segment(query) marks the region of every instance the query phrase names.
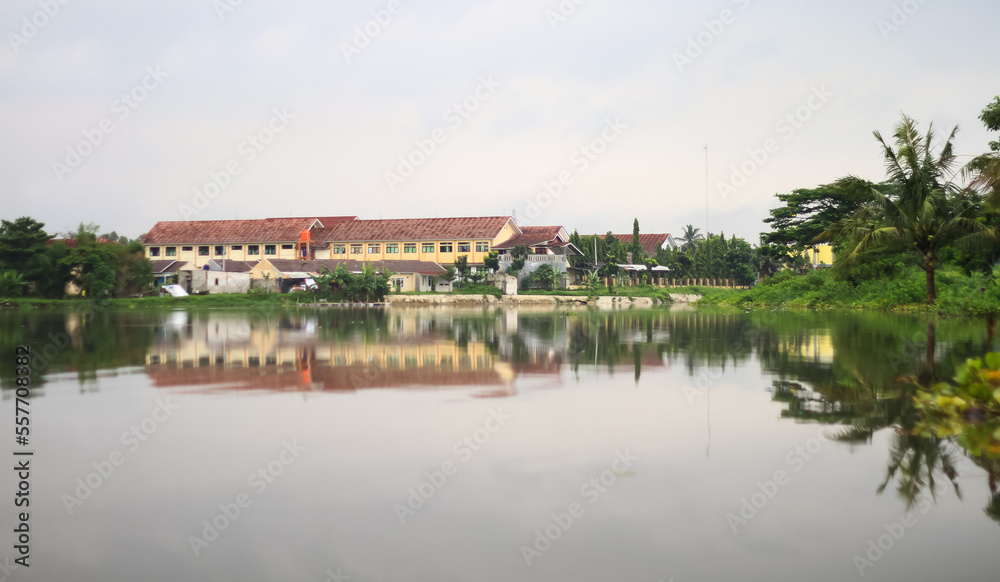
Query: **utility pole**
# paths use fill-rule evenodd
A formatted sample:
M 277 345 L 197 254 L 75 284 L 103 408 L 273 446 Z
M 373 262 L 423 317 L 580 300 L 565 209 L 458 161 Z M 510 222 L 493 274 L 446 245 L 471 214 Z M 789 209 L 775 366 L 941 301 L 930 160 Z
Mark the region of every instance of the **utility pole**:
M 709 230 L 709 192 L 708 169 L 708 146 L 707 143 L 704 147 L 705 151 L 705 181 L 706 203 L 706 212 L 705 235 L 706 239 L 708 238 Z

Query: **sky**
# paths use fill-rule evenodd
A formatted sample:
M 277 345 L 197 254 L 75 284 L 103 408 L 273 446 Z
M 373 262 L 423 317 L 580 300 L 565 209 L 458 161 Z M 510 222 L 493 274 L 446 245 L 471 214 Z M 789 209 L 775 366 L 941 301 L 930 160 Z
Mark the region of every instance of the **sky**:
M 146 232 L 158 221 L 346 215 L 377 219 L 515 214 L 520 225 L 560 225 L 582 233 L 629 232 L 636 217 L 642 231 L 680 233 L 685 224 L 756 241 L 777 193 L 824 184 L 849 174 L 879 181 L 885 174 L 873 129 L 890 135 L 902 112 L 936 128 L 941 139 L 958 124 L 957 153 L 965 157 L 984 152 L 991 137 L 977 115 L 1000 91 L 996 32 L 1000 6 L 995 0 L 817 0 L 711 0 L 704 2 L 661 0 L 480 0 L 421 2 L 410 0 L 266 2 L 262 0 L 174 0 L 156 3 L 103 0 L 5 0 L 0 7 L 0 172 L 4 178 L 0 219 L 27 215 L 45 223 L 47 232 L 67 232 L 84 221 L 132 238 Z

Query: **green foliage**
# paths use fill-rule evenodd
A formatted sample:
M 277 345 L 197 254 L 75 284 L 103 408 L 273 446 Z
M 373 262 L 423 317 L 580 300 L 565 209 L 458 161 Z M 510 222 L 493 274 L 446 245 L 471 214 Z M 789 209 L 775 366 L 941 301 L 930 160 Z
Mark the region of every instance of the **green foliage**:
M 468 255 L 462 255 L 458 257 L 454 266 L 455 269 L 461 282 L 464 282 L 468 276 L 471 269 L 468 264 Z
M 952 383 L 940 383 L 928 388 L 922 388 L 914 397 L 915 407 L 923 416 L 913 431 L 916 435 L 941 437 L 956 436 L 958 443 L 973 455 L 1000 459 L 1000 353 L 989 353 L 983 358 L 969 359 L 957 372 Z
M 919 257 L 921 268 L 927 273 L 926 282 L 927 304 L 933 304 L 936 299 L 935 271 L 939 265 L 939 253 L 947 246 L 959 241 L 984 244 L 997 239 L 990 229 L 978 221 L 976 200 L 956 186 L 954 180 L 956 156 L 953 151 L 953 140 L 958 128 L 953 129 L 937 153 L 933 152 L 935 135 L 932 127 L 922 136 L 914 120 L 904 115 L 894 130 L 894 147 L 888 144 L 876 130 L 875 135 L 882 149 L 887 173 L 886 187 L 879 187 L 854 175 L 837 180 L 837 186 L 857 197 L 861 202 L 857 210 L 849 217 L 838 222 L 820 236 L 830 239 L 847 241 L 853 256 L 868 248 L 896 243 L 904 244 Z
M 0 271 L 0 297 L 16 297 L 21 295 L 24 288 L 27 284 L 22 275 L 16 271 L 12 270 Z
M 387 270 L 379 270 L 370 263 L 363 263 L 361 273 L 350 273 L 341 262 L 333 271 L 326 267 L 316 276 L 317 290 L 314 299 L 330 300 L 340 302 L 383 302 L 392 290 L 391 281 L 394 273 Z
M 497 272 L 499 269 L 499 252 L 495 250 L 491 250 L 484 258 L 484 266 L 492 272 Z
M 695 228 L 690 223 L 684 227 L 682 236 L 678 240 L 682 241 L 681 250 L 686 251 L 691 251 L 696 247 L 697 243 L 704 239 L 703 235 L 699 234 L 700 229 Z
M 528 248 L 524 245 L 516 245 L 510 252 L 512 258 L 511 265 L 508 270 L 508 272 L 513 271 L 513 274 L 519 273 L 524 267 L 526 261 L 525 260 L 529 253 Z
M 565 274 L 557 270 L 551 264 L 544 264 L 526 277 L 522 282 L 522 286 L 526 289 L 535 288 L 540 288 L 546 290 L 554 290 L 562 279 L 565 277 Z
M 850 216 L 858 208 L 860 201 L 856 193 L 839 185 L 822 185 L 813 189 L 797 189 L 787 194 L 775 194 L 784 205 L 770 211 L 770 217 L 763 221 L 771 226 L 772 232 L 763 234 L 761 238 L 762 245 L 779 245 L 797 250 L 802 250 L 815 244 L 817 237 L 841 220 Z

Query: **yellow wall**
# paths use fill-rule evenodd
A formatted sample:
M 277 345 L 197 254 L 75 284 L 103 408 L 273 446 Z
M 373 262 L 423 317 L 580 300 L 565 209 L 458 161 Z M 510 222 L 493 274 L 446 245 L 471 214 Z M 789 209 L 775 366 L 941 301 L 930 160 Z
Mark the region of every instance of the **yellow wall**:
M 455 263 L 459 256 L 466 255 L 469 263 L 482 263 L 488 253 L 495 245 L 505 241 L 516 233 L 512 221 L 508 221 L 498 235 L 494 238 L 462 239 L 445 240 L 437 239 L 429 239 L 418 241 L 335 241 L 330 243 L 329 251 L 317 251 L 316 258 L 349 259 L 368 262 L 386 260 L 413 260 L 435 262 L 442 264 Z M 458 242 L 470 243 L 469 251 L 458 252 Z M 407 243 L 416 245 L 416 253 L 405 253 L 405 247 Z M 386 253 L 387 245 L 395 245 L 399 248 L 397 253 Z M 433 244 L 434 252 L 423 252 L 424 243 Z M 451 252 L 441 252 L 441 243 L 451 244 Z M 485 251 L 477 252 L 477 243 L 488 243 Z M 343 246 L 344 254 L 334 254 L 337 246 Z M 378 252 L 369 252 L 372 244 L 378 244 Z M 356 254 L 352 252 L 352 246 L 360 246 L 361 252 Z
M 167 260 L 190 261 L 196 268 L 200 268 L 211 260 L 219 261 L 223 260 L 256 261 L 266 258 L 285 259 L 296 259 L 294 243 L 276 243 L 270 242 L 266 243 L 219 244 L 146 245 L 146 256 L 151 260 Z M 267 245 L 274 245 L 275 254 L 271 255 L 265 254 Z M 258 254 L 252 255 L 248 253 L 249 247 L 254 245 L 258 246 Z M 209 255 L 205 256 L 199 254 L 199 247 L 207 246 Z M 216 246 L 223 246 L 223 255 L 215 254 Z M 159 248 L 159 256 L 152 256 L 150 248 Z M 174 249 L 175 255 L 167 255 L 168 249 Z M 284 250 L 283 246 L 292 246 Z M 232 248 L 240 246 L 239 250 Z M 189 247 L 189 251 L 182 250 Z
M 331 242 L 329 249 L 316 250 L 315 259 L 350 259 L 366 262 L 386 260 L 412 260 L 436 262 L 443 264 L 455 263 L 459 256 L 467 254 L 469 263 L 482 263 L 489 250 L 513 236 L 516 232 L 512 221 L 508 220 L 497 236 L 491 239 L 485 238 L 473 239 L 406 241 L 377 241 Z M 270 258 L 277 259 L 296 259 L 294 243 L 273 243 L 262 242 L 254 243 L 224 244 L 224 255 L 215 255 L 216 244 L 154 245 L 146 245 L 146 256 L 152 260 L 170 260 L 191 261 L 196 268 L 200 268 L 211 260 L 222 260 L 257 261 Z M 458 242 L 468 242 L 471 246 L 469 252 L 458 252 Z M 405 244 L 416 242 L 416 253 L 405 253 Z M 488 242 L 487 252 L 476 252 L 476 243 Z M 386 253 L 386 244 L 397 244 L 399 253 Z M 433 243 L 434 252 L 423 253 L 423 243 Z M 265 245 L 276 245 L 274 255 L 265 255 Z M 441 243 L 451 243 L 452 252 L 441 252 Z M 258 245 L 259 254 L 254 255 L 248 254 L 249 246 Z M 379 244 L 379 253 L 369 253 L 369 244 Z M 345 254 L 333 254 L 336 245 L 344 245 Z M 199 255 L 199 246 L 207 246 L 209 254 L 205 256 Z M 169 246 L 176 249 L 176 256 L 166 256 L 166 250 Z M 355 254 L 351 252 L 351 245 L 361 245 L 361 253 Z M 154 247 L 160 249 L 159 256 L 151 256 L 149 250 Z M 292 249 L 283 249 L 282 245 L 291 245 Z M 183 251 L 181 247 L 191 247 L 191 251 Z M 241 248 L 234 250 L 234 246 Z

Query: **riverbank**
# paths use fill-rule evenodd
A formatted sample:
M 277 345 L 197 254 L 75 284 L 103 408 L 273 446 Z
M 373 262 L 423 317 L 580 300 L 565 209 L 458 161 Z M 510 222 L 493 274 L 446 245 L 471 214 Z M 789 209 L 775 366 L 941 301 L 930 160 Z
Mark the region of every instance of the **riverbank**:
M 718 292 L 707 291 L 699 305 L 728 305 L 744 307 L 776 307 L 818 309 L 831 308 L 843 308 L 906 312 L 921 312 L 960 316 L 1000 316 L 1000 286 L 994 278 L 981 275 L 967 276 L 959 271 L 941 269 L 937 275 L 937 301 L 932 305 L 926 304 L 926 281 L 924 271 L 914 270 L 900 277 L 869 280 L 856 284 L 836 278 L 832 272 L 824 269 L 801 276 L 786 271 L 765 280 L 749 290 Z
M 234 308 L 331 307 L 344 305 L 316 301 L 313 295 L 306 293 L 286 294 L 225 294 L 176 297 L 114 298 L 98 302 L 81 298 L 65 299 L 21 298 L 0 299 L 0 310 L 24 310 L 71 309 L 93 311 L 116 309 L 160 308 L 165 309 L 188 308 Z M 646 308 L 659 304 L 692 303 L 702 296 L 684 289 L 684 293 L 665 294 L 661 297 L 619 296 L 601 296 L 591 300 L 585 295 L 553 295 L 531 294 L 499 297 L 485 294 L 442 293 L 420 294 L 396 294 L 388 296 L 384 304 L 390 305 L 467 306 L 471 305 L 524 306 L 588 305 L 600 308 Z

